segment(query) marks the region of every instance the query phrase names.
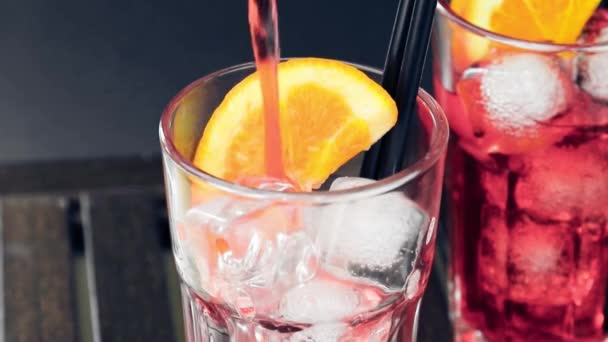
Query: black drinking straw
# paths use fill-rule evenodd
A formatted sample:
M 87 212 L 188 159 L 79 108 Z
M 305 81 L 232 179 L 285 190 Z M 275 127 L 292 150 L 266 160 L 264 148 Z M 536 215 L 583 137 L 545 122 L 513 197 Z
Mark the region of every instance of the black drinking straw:
M 397 123 L 394 128 L 381 139 L 379 156 L 377 164 L 376 179 L 380 179 L 395 174 L 402 168 L 405 156 L 408 152 L 407 148 L 416 142 L 414 138 L 419 132 L 414 129 L 419 127 L 416 112 L 416 101 L 430 39 L 431 31 L 437 0 L 415 0 L 410 26 L 398 79 L 397 92 L 395 98 L 399 112 Z
M 395 100 L 397 91 L 398 80 L 411 21 L 412 14 L 415 0 L 400 0 L 398 6 L 385 63 L 382 81 L 382 86 L 391 96 Z M 365 154 L 361 170 L 361 176 L 367 178 L 375 178 L 380 155 L 380 143 L 378 142 L 371 147 Z

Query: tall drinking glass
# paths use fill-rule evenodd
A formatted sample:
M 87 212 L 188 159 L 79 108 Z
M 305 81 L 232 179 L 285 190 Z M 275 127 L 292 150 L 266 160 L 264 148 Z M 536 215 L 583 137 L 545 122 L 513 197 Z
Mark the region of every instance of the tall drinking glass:
M 446 179 L 450 197 L 451 253 L 451 309 L 459 341 L 598 341 L 602 335 L 608 265 L 608 44 L 595 41 L 595 34 L 608 36 L 608 32 L 585 32 L 581 45 L 560 45 L 532 42 L 505 37 L 477 27 L 456 14 L 449 6 L 449 1 L 439 1 L 434 34 L 434 81 L 436 97 L 446 112 L 453 134 L 448 153 Z
M 418 308 L 431 269 L 448 131 L 447 120 L 434 100 L 422 90 L 418 98 L 418 112 L 423 132 L 414 150 L 416 161 L 395 175 L 377 182 L 356 178 L 339 178 L 335 176 L 319 191 L 304 193 L 254 189 L 219 179 L 192 165 L 193 154 L 210 116 L 230 88 L 255 70 L 251 63 L 216 72 L 191 84 L 174 98 L 163 113 L 160 129 L 174 256 L 181 279 L 187 341 L 415 341 Z M 340 176 L 357 176 L 361 158 L 357 157 L 336 173 Z M 356 66 L 377 81 L 381 72 L 371 68 Z

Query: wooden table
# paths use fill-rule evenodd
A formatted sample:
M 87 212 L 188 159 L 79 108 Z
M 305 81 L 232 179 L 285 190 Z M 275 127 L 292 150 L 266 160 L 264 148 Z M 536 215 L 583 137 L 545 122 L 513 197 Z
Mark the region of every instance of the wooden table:
M 71 162 L 46 162 L 0 166 L 0 335 L 0 341 L 12 342 L 71 341 L 142 341 L 149 342 L 184 341 L 178 280 L 171 255 L 169 230 L 163 193 L 160 157 Z M 440 252 L 421 310 L 420 341 L 451 341 L 451 332 L 445 300 L 444 272 L 438 272 L 444 259 Z

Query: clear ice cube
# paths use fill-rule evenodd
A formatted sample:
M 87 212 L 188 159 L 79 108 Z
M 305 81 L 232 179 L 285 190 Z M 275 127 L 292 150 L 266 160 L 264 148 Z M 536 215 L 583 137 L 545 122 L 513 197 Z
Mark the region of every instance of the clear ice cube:
M 541 122 L 546 121 L 567 109 L 569 91 L 566 87 L 568 83 L 568 79 L 560 69 L 558 61 L 552 58 L 538 54 L 526 53 L 504 54 L 486 66 L 481 77 L 481 100 L 487 111 L 487 120 L 491 121 L 494 127 L 509 131 L 518 131 L 536 126 Z
M 321 258 L 321 264 L 328 271 L 337 276 L 360 282 L 368 282 L 386 289 L 399 291 L 404 288 L 407 277 L 412 269 L 412 264 L 416 257 L 420 239 L 428 229 L 429 218 L 418 206 L 401 193 L 393 192 L 369 199 L 364 199 L 353 202 L 329 205 L 322 210 L 316 229 L 316 240 Z M 371 180 L 358 178 L 342 178 L 335 181 L 330 190 L 338 190 L 371 184 Z
M 485 192 L 485 200 L 490 203 L 503 209 L 506 208 L 508 191 L 507 187 L 508 183 L 507 176 L 507 172 L 503 171 L 494 171 L 479 167 L 480 177 L 480 182 Z
M 572 301 L 571 288 L 571 279 L 576 269 L 573 228 L 568 223 L 558 224 L 540 224 L 524 217 L 515 226 L 510 229 L 509 235 L 508 262 L 507 260 L 509 298 L 516 302 L 530 303 L 539 302 L 545 305 L 549 304 L 560 305 L 568 304 Z
M 496 53 L 466 70 L 457 84 L 457 92 L 463 106 L 462 116 L 470 122 L 474 137 L 471 141 L 464 140 L 459 143 L 479 159 L 486 159 L 482 156 L 487 153 L 516 154 L 528 153 L 533 150 L 543 149 L 562 139 L 571 130 L 566 127 L 555 125 L 553 121 L 559 119 L 561 114 L 568 111 L 574 97 L 575 88 L 570 76 L 561 67 L 559 58 L 540 54 L 526 53 L 503 52 Z
M 604 52 L 586 52 L 584 51 L 578 54 L 579 68 L 579 77 L 581 88 L 599 101 L 608 101 L 608 53 Z M 580 40 L 583 44 L 598 44 L 608 42 L 608 11 L 604 9 L 600 9 L 588 22 L 584 30 L 584 33 Z
M 180 243 L 186 245 L 193 269 L 180 269 L 182 275 L 189 272 L 195 275 L 185 274 L 184 279 L 196 279 L 190 285 L 214 297 L 218 297 L 242 312 L 249 313 L 253 310 L 269 306 L 267 299 L 274 297 L 263 292 L 270 289 L 279 292 L 312 278 L 317 271 L 317 257 L 313 242 L 301 227 L 300 207 L 259 201 L 249 201 L 224 197 L 219 197 L 191 209 L 182 223 L 184 234 Z
M 594 98 L 601 101 L 608 101 L 608 53 L 595 53 L 597 54 L 587 55 L 581 60 L 580 65 L 581 87 Z M 608 37 L 608 30 L 606 30 L 607 34 Z
M 477 248 L 478 275 L 480 287 L 491 294 L 497 294 L 502 293 L 507 286 L 507 250 L 509 243 L 509 235 L 504 213 L 503 209 L 492 205 L 485 204 L 482 208 L 481 213 L 481 226 L 479 242 Z
M 281 319 L 297 323 L 327 323 L 338 322 L 351 316 L 357 313 L 360 306 L 363 300 L 359 291 L 351 287 L 341 283 L 315 279 L 303 284 L 295 287 L 286 292 L 280 302 L 278 313 Z
M 583 218 L 587 217 L 604 216 L 608 199 L 608 180 L 606 176 L 608 169 L 608 152 L 604 150 L 602 141 L 592 141 L 577 147 L 553 147 L 541 152 L 522 157 L 518 160 L 512 158 L 512 163 L 519 163 L 520 174 L 515 191 L 515 197 L 517 206 L 539 219 L 548 219 L 566 221 L 571 220 L 576 217 Z

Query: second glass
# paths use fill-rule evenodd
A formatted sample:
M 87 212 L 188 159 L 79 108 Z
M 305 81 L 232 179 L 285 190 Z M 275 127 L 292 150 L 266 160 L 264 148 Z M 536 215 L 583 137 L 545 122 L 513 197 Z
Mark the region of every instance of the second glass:
M 598 341 L 602 336 L 608 265 L 608 79 L 608 43 L 589 42 L 584 45 L 556 45 L 512 39 L 476 27 L 453 12 L 447 1 L 439 1 L 434 38 L 435 95 L 447 114 L 454 137 L 450 145 L 446 177 L 450 197 L 452 313 L 459 341 Z

